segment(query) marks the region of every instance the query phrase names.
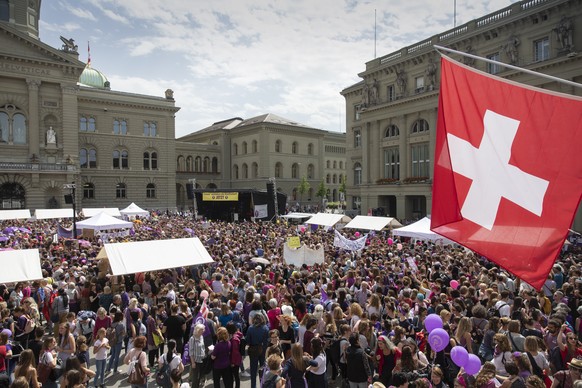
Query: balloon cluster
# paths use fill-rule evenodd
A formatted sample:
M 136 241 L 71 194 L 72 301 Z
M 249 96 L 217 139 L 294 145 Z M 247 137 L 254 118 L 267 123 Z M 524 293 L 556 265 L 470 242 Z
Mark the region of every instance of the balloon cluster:
M 424 321 L 425 328 L 429 332 L 428 341 L 431 347 L 435 352 L 439 352 L 445 349 L 449 343 L 450 338 L 448 333 L 443 328 L 443 323 L 441 317 L 436 314 L 429 314 Z M 475 375 L 480 371 L 481 363 L 479 357 L 473 354 L 469 354 L 465 348 L 461 346 L 454 346 L 451 350 L 450 355 L 453 362 L 458 366 L 464 369 L 467 374 Z

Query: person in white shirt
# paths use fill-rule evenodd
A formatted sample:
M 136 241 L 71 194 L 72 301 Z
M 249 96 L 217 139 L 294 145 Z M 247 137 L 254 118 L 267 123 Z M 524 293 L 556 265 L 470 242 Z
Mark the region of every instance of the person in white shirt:
M 511 308 L 509 304 L 509 291 L 505 290 L 500 293 L 501 299 L 497 301 L 495 305 L 495 309 L 498 310 L 501 317 L 509 317 L 510 315 L 510 310 Z
M 104 387 L 104 377 L 107 358 L 107 352 L 111 347 L 107 338 L 106 337 L 106 328 L 100 328 L 97 332 L 97 338 L 94 344 L 93 353 L 94 353 L 96 368 L 96 373 L 94 379 L 94 387 Z

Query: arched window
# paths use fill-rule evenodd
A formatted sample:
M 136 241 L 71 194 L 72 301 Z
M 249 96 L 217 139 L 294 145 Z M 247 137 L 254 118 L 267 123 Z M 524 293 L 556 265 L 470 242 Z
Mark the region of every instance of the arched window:
M 206 173 L 210 171 L 210 159 L 209 157 L 205 157 L 204 159 L 203 166 L 203 173 L 204 171 Z
M 429 131 L 429 126 L 427 121 L 423 119 L 420 119 L 415 121 L 412 127 L 412 133 L 418 133 L 425 132 Z
M 298 144 L 297 142 L 293 142 L 292 145 L 292 154 L 297 154 L 298 152 Z
M 191 172 L 193 171 L 193 160 L 192 156 L 188 156 L 186 159 L 186 171 Z
M 85 182 L 83 185 L 83 199 L 94 199 L 95 197 L 95 187 L 93 183 L 89 182 Z
M 275 178 L 282 178 L 283 172 L 283 167 L 281 163 L 279 161 L 275 166 Z
M 276 140 L 275 143 L 275 152 L 279 153 L 282 152 L 281 147 L 282 149 L 282 145 L 280 140 Z
M 331 183 L 330 174 L 327 174 L 326 177 L 326 183 L 329 184 Z
M 144 122 L 144 136 L 151 137 L 156 137 L 157 135 L 157 124 L 154 122 Z
M 243 163 L 242 166 L 242 179 L 248 179 L 248 165 L 245 163 Z
M 146 198 L 156 198 L 156 188 L 155 184 L 152 183 L 148 183 L 146 186 Z
M 238 165 L 234 164 L 236 165 L 233 165 L 233 179 L 239 179 L 239 169 Z
M 387 127 L 384 134 L 384 137 L 388 138 L 391 137 L 395 137 L 399 136 L 399 128 L 395 125 L 392 124 Z
M 337 174 L 333 174 L 332 183 L 335 184 L 337 183 Z
M 115 119 L 113 122 L 113 133 L 116 134 L 126 135 L 127 133 L 127 121 L 125 120 L 121 120 Z
M 19 108 L 11 104 L 7 104 L 0 108 L 0 143 L 27 144 L 27 134 L 26 117 L 21 112 Z
M 331 163 L 330 159 L 329 161 L 328 159 L 326 162 L 326 168 L 329 169 L 330 169 Z
M 128 159 L 128 151 L 126 150 L 114 150 L 113 153 L 113 168 L 116 169 L 127 169 L 129 168 Z
M 218 159 L 217 157 L 213 157 L 212 160 L 212 173 L 217 173 L 218 171 Z
M 357 162 L 357 163 L 354 164 L 354 184 L 357 185 L 361 185 L 362 183 L 362 169 L 361 164 Z
M 313 164 L 309 164 L 307 170 L 307 178 L 310 179 L 314 179 L 314 171 L 315 169 Z
M 14 182 L 7 182 L 0 185 L 0 209 L 22 209 L 26 208 L 26 192 L 23 186 L 18 183 Z
M 195 159 L 194 170 L 194 172 L 201 172 L 202 170 L 202 158 L 199 156 L 198 155 Z
M 235 143 L 233 145 L 233 155 L 238 155 L 238 145 L 239 144 Z
M 258 164 L 255 162 L 253 162 L 252 167 L 252 178 L 258 178 Z
M 248 152 L 247 142 L 245 140 L 242 144 L 242 152 L 243 154 L 247 154 Z
M 333 161 L 333 169 L 336 169 L 337 167 L 337 161 Z
M 252 143 L 252 151 L 253 153 L 257 153 L 258 151 L 258 144 L 257 140 L 253 140 Z
M 340 161 L 339 164 L 339 169 L 343 169 L 344 168 L 343 163 L 343 161 Z
M 296 179 L 298 179 L 299 175 L 299 165 L 296 163 L 294 163 L 291 168 L 292 172 L 291 173 L 291 178 Z
M 177 171 L 184 171 L 185 167 L 185 160 L 183 156 L 181 154 L 177 159 Z
M 80 165 L 81 168 L 95 168 L 97 167 L 96 162 L 96 150 L 92 148 L 81 148 L 79 157 Z
M 116 198 L 121 199 L 121 198 L 125 198 L 127 197 L 127 193 L 126 184 L 124 183 L 117 183 L 116 188 Z
M 308 155 L 313 155 L 313 153 L 314 145 L 311 143 L 309 143 L 308 146 Z

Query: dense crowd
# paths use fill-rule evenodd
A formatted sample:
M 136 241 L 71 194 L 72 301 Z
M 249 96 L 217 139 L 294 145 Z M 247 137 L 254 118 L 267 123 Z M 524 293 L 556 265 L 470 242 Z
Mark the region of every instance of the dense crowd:
M 364 250 L 350 251 L 335 247 L 333 229 L 300 227 L 281 221 L 269 223 L 232 223 L 195 221 L 178 215 L 154 214 L 151 218 L 134 220 L 134 231 L 115 242 L 199 237 L 214 260 L 212 264 L 112 277 L 106 261 L 95 259 L 103 244 L 97 235 L 72 242 L 53 238 L 58 229 L 55 221 L 2 221 L 1 230 L 11 229 L 0 243 L 0 249 L 40 249 L 44 279 L 0 286 L 0 387 L 59 387 L 103 386 L 120 372 L 120 364 L 129 364 L 124 384 L 134 387 L 156 386 L 200 388 L 211 378 L 215 387 L 240 388 L 241 377 L 250 378 L 251 387 L 358 387 L 475 388 L 569 388 L 582 385 L 582 256 L 572 247 L 561 255 L 541 290 L 537 291 L 486 260 L 461 247 L 441 246 L 426 242 L 396 240 L 389 231 L 369 232 Z M 290 236 L 300 236 L 302 244 L 325 250 L 325 262 L 311 267 L 286 265 L 282 247 Z M 447 344 L 441 351 L 432 350 L 425 321 L 436 316 L 447 335 Z M 456 357 L 459 347 L 480 358 L 478 372 L 458 365 Z M 344 236 L 354 239 L 358 231 L 342 229 Z

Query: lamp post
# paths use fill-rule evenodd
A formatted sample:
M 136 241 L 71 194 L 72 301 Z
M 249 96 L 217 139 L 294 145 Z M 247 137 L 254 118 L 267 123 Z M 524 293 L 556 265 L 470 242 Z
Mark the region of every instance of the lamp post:
M 193 197 L 192 195 L 193 201 L 193 206 L 194 222 L 197 218 L 197 204 L 195 192 L 194 190 L 196 189 L 196 179 L 192 178 L 193 179 L 189 179 L 189 182 L 192 186 L 192 191 Z
M 72 182 L 72 184 L 66 184 L 62 187 L 65 189 L 70 189 L 71 191 L 71 200 L 73 212 L 73 235 L 74 239 L 77 239 L 76 216 L 76 187 L 75 182 Z
M 275 217 L 278 218 L 278 206 L 277 193 L 276 178 L 274 177 L 272 177 L 268 180 L 273 184 L 274 198 L 274 207 Z

